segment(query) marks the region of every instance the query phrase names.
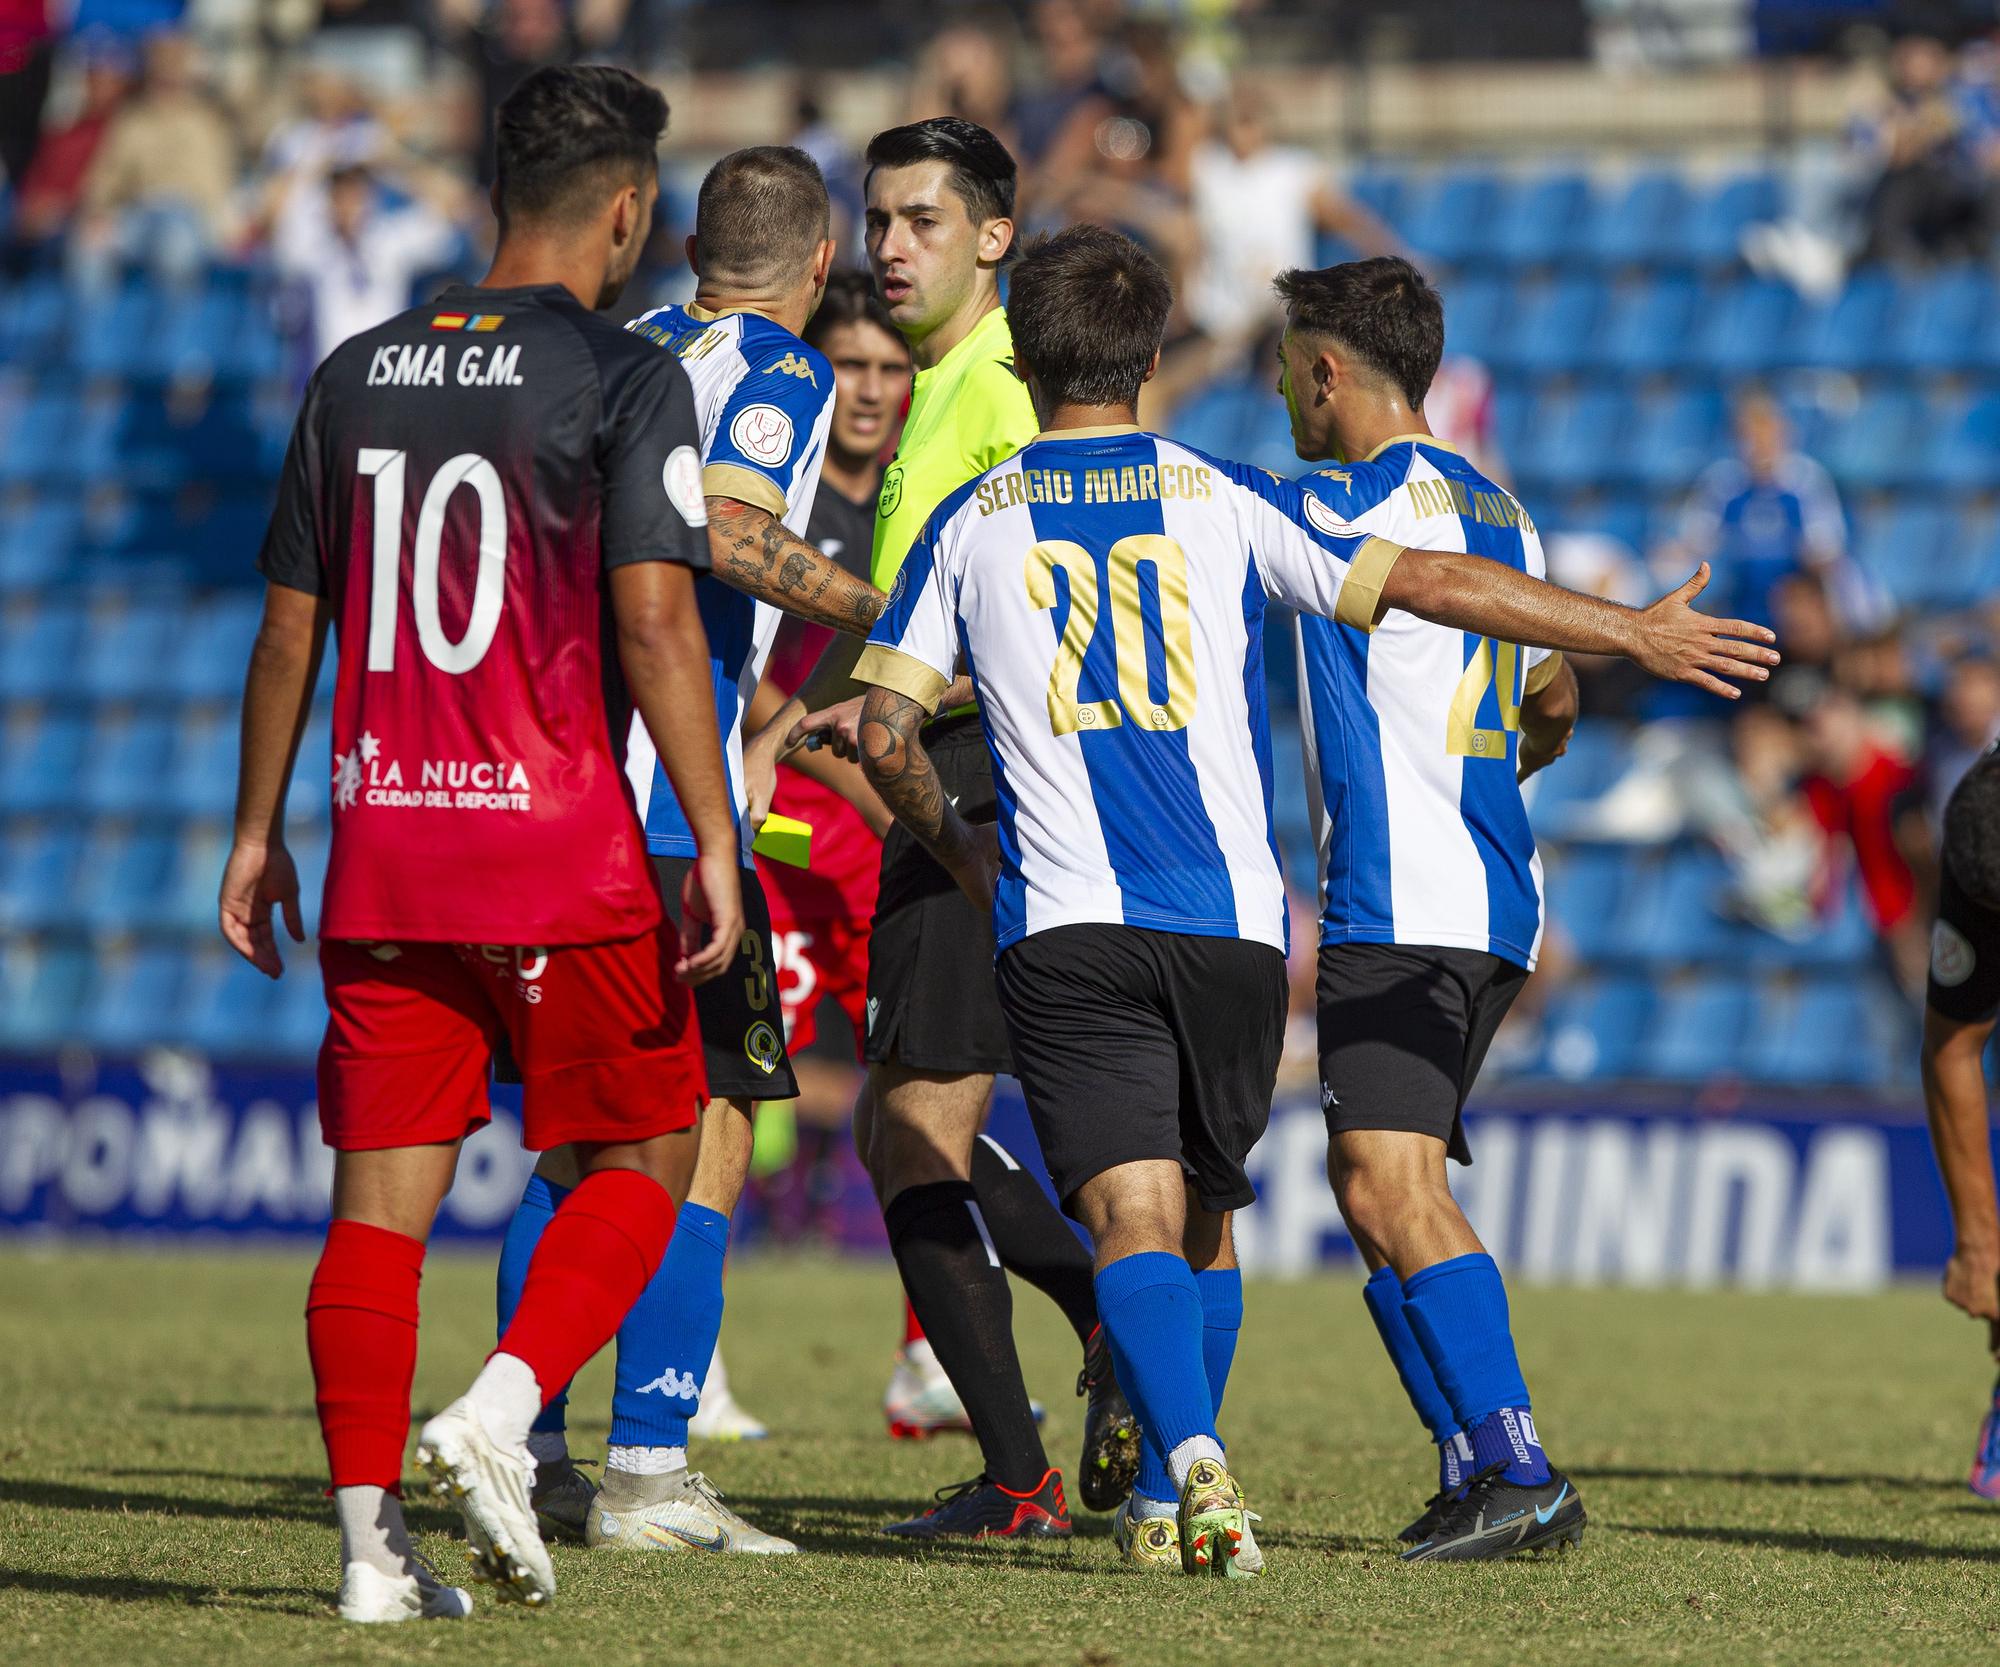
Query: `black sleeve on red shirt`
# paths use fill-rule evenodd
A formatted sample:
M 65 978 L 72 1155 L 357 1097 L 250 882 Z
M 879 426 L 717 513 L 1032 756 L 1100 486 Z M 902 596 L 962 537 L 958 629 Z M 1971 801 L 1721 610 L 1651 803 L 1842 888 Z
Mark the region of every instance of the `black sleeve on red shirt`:
M 1927 990 L 1927 1006 L 1942 1017 L 1960 1024 L 1983 1024 L 2000 1014 L 2000 913 L 1980 907 L 1954 881 L 1948 863 L 1941 866 L 1938 917 L 1933 933 L 1931 962 Z
M 322 406 L 320 374 L 315 374 L 307 389 L 289 443 L 281 475 L 277 499 L 257 564 L 258 572 L 269 582 L 316 596 L 327 596 L 329 586 L 318 533 L 319 438 Z
M 604 394 L 598 454 L 603 483 L 601 526 L 602 561 L 606 568 L 641 561 L 668 561 L 705 573 L 711 567 L 701 486 L 701 433 L 690 382 L 677 359 L 663 349 L 620 332 L 616 350 L 597 353 Z

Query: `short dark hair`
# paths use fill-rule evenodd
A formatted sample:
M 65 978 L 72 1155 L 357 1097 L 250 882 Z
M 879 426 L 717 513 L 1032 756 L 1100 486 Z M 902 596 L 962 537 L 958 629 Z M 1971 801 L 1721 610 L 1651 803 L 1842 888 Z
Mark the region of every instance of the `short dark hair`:
M 668 122 L 668 105 L 662 94 L 629 72 L 608 66 L 547 66 L 528 75 L 500 105 L 496 123 L 497 195 L 502 219 L 572 219 L 596 212 L 586 175 L 602 174 L 607 185 L 639 184 L 658 175 L 658 146 Z
M 716 162 L 704 178 L 698 196 L 695 232 L 698 264 L 703 275 L 755 280 L 803 268 L 830 229 L 830 203 L 822 173 L 811 155 L 794 147 L 771 145 L 736 150 Z
M 1989 751 L 1977 760 L 1955 788 L 1944 812 L 1943 859 L 1959 886 L 1982 908 L 2000 911 L 2000 753 Z
M 1412 409 L 1420 409 L 1442 358 L 1444 334 L 1443 309 L 1437 292 L 1414 265 L 1399 256 L 1385 256 L 1313 270 L 1293 269 L 1278 276 L 1274 286 L 1284 303 L 1293 331 L 1328 337 L 1400 388 Z
M 871 323 L 902 345 L 903 339 L 889 310 L 876 291 L 868 273 L 853 269 L 837 269 L 830 273 L 820 304 L 803 332 L 803 337 L 809 345 L 823 350 L 826 339 L 836 329 L 855 323 Z
M 1033 241 L 1015 264 L 1010 278 L 1008 316 L 1016 356 L 1049 402 L 1091 405 L 1135 403 L 1154 355 L 1161 346 L 1173 299 L 1171 285 L 1152 255 L 1125 235 L 1095 225 L 1080 224 Z
M 975 222 L 1014 217 L 1018 167 L 1004 144 L 984 126 L 960 117 L 940 116 L 884 130 L 870 140 L 865 155 L 868 173 L 883 167 L 906 167 L 929 161 L 942 161 L 950 165 L 950 183 Z

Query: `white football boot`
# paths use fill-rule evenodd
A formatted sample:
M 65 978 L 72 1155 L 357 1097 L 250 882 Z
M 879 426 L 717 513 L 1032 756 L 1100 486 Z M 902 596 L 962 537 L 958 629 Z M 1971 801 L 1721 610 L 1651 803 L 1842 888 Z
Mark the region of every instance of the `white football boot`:
M 435 1571 L 420 1558 L 410 1557 L 403 1575 L 392 1575 L 367 1562 L 356 1561 L 345 1565 L 338 1600 L 338 1613 L 343 1620 L 364 1624 L 390 1624 L 423 1619 L 462 1619 L 470 1615 L 473 1605 L 468 1591 L 441 1583 Z
M 589 1547 L 640 1552 L 667 1551 L 730 1552 L 765 1556 L 797 1554 L 794 1543 L 756 1528 L 723 1503 L 720 1493 L 701 1473 L 681 1468 L 662 1475 L 640 1476 L 609 1468 L 596 1495 L 587 1520 L 585 1539 Z
M 697 1411 L 688 1423 L 689 1437 L 696 1439 L 725 1441 L 764 1440 L 768 1435 L 768 1428 L 738 1403 L 731 1390 L 728 1374 L 718 1348 L 712 1357 L 708 1373 L 700 1394 Z
M 532 1503 L 535 1464 L 525 1447 L 510 1453 L 488 1435 L 467 1397 L 461 1397 L 427 1422 L 419 1434 L 416 1462 L 432 1476 L 436 1492 L 457 1504 L 464 1520 L 475 1580 L 493 1584 L 500 1599 L 536 1607 L 546 1604 L 555 1592 L 555 1571 L 539 1532 Z
M 883 1413 L 892 1439 L 923 1439 L 940 1432 L 971 1432 L 970 1417 L 927 1340 L 919 1340 L 898 1351 L 883 1402 Z

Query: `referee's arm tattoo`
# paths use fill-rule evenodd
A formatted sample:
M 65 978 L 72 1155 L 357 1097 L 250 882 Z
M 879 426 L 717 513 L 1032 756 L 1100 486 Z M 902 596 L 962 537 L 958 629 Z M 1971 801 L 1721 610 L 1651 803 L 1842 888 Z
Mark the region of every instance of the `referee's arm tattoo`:
M 978 858 L 978 840 L 948 799 L 918 732 L 928 713 L 917 701 L 892 689 L 874 685 L 865 695 L 858 734 L 863 770 L 888 808 L 947 870 L 955 875 Z
M 715 575 L 735 588 L 798 617 L 852 635 L 866 637 L 886 605 L 886 598 L 869 583 L 847 572 L 816 547 L 798 538 L 767 510 L 730 496 L 706 496 L 711 560 Z

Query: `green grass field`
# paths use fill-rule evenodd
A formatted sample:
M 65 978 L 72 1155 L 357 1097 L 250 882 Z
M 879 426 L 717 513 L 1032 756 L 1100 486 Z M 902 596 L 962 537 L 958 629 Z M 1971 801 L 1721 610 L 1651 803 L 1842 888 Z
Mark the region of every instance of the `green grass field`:
M 894 1284 L 885 1266 L 747 1258 L 732 1274 L 725 1342 L 740 1395 L 780 1432 L 768 1443 L 696 1453 L 746 1515 L 798 1539 L 808 1555 L 778 1562 L 557 1551 L 557 1604 L 539 1616 L 481 1603 L 471 1622 L 364 1631 L 332 1619 L 335 1550 L 302 1340 L 303 1257 L 8 1252 L 0 1264 L 0 1659 L 17 1663 L 645 1663 L 1022 1663 L 1347 1662 L 1965 1662 L 2000 1647 L 2000 1508 L 1976 1501 L 1959 1482 L 1987 1384 L 1977 1336 L 1925 1291 L 1862 1299 L 1547 1291 L 1520 1293 L 1515 1311 L 1543 1434 L 1582 1489 L 1593 1522 L 1580 1554 L 1519 1565 L 1403 1568 L 1389 1539 L 1430 1488 L 1425 1448 L 1349 1281 L 1255 1286 L 1223 1428 L 1263 1524 L 1272 1572 L 1257 1584 L 1146 1578 L 1117 1563 L 1104 1519 L 1082 1519 L 1072 1548 L 905 1550 L 874 1530 L 977 1465 L 964 1439 L 892 1447 L 876 1412 L 897 1318 Z M 468 1379 L 490 1337 L 490 1266 L 441 1254 L 427 1271 L 418 1409 L 437 1406 Z M 1017 1293 L 1032 1388 L 1049 1403 L 1051 1452 L 1070 1465 L 1078 1427 L 1073 1344 L 1045 1301 Z M 578 1386 L 576 1450 L 601 1453 L 610 1372 L 599 1361 Z M 411 1518 L 441 1565 L 462 1568 L 453 1515 L 419 1496 Z

